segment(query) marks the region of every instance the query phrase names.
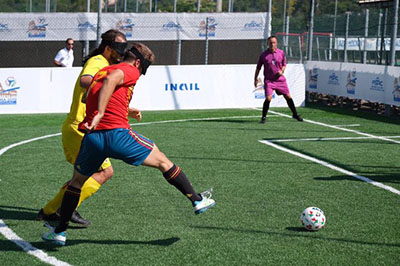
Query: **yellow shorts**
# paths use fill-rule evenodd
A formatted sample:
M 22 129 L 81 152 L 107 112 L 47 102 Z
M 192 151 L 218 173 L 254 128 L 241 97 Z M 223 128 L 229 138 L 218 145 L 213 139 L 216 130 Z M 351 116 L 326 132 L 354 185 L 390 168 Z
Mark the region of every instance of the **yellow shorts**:
M 78 126 L 79 125 L 70 123 L 66 120 L 65 120 L 62 127 L 62 140 L 63 148 L 66 160 L 69 162 L 73 165 L 74 165 L 80 149 L 82 138 L 83 140 L 84 133 L 78 130 Z M 111 162 L 110 162 L 109 158 L 106 158 L 100 167 L 99 170 L 103 170 L 111 166 Z

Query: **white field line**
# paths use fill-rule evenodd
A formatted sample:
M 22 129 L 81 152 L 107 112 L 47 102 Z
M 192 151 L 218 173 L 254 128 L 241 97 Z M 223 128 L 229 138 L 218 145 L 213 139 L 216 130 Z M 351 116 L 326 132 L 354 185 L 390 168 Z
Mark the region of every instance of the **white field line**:
M 348 124 L 346 125 L 335 125 L 333 126 L 340 127 L 358 127 L 361 125 L 359 124 Z
M 222 117 L 204 118 L 185 119 L 175 120 L 166 120 L 162 121 L 146 122 L 139 122 L 130 124 L 131 126 L 134 125 L 136 126 L 154 124 L 161 124 L 170 123 L 183 122 L 198 121 L 217 120 L 231 119 L 250 118 L 257 118 L 262 116 L 232 116 L 230 117 Z
M 337 137 L 333 138 L 312 138 L 294 139 L 273 139 L 268 141 L 273 142 L 289 142 L 306 141 L 320 141 L 339 140 L 347 140 L 366 139 L 375 139 L 372 137 Z M 400 136 L 384 136 L 384 138 L 400 138 Z M 381 137 L 383 137 L 382 135 Z
M 71 265 L 65 262 L 58 260 L 54 257 L 50 256 L 43 251 L 34 247 L 28 242 L 22 239 L 7 226 L 1 218 L 0 220 L 0 233 L 7 239 L 13 242 L 20 247 L 27 253 L 36 257 L 47 264 L 59 266 L 66 266 Z M 174 120 L 151 122 L 139 123 L 131 124 L 134 125 L 147 125 L 151 124 L 172 123 L 176 122 L 197 121 L 223 119 L 249 118 L 259 117 L 257 116 L 234 116 L 230 117 L 203 118 L 192 119 L 188 119 Z M 39 140 L 61 135 L 61 133 L 57 133 L 55 134 L 47 135 L 39 137 L 26 140 L 16 143 L 10 145 L 1 149 L 0 150 L 0 156 L 10 149 L 24 144 Z
M 336 166 L 327 162 L 318 159 L 301 153 L 293 150 L 288 149 L 284 147 L 278 145 L 266 140 L 259 140 L 259 142 L 280 150 L 291 154 L 299 157 L 319 164 L 326 167 L 342 173 L 348 175 L 378 187 L 389 191 L 395 194 L 400 195 L 400 191 L 394 188 L 372 180 L 366 177 L 359 175 L 356 174 L 352 172 Z
M 67 263 L 59 260 L 54 257 L 48 255 L 48 254 L 41 250 L 34 247 L 28 242 L 24 240 L 17 235 L 4 223 L 2 219 L 0 219 L 0 231 L 2 235 L 3 235 L 8 239 L 13 242 L 20 247 L 26 252 L 31 255 L 34 256 L 39 259 L 43 262 L 51 265 L 60 266 L 69 266 L 71 265 Z
M 354 133 L 360 135 L 382 140 L 392 142 L 398 144 L 400 144 L 400 141 L 398 141 L 384 137 L 380 136 L 376 136 L 371 134 L 366 133 L 350 129 L 344 128 L 337 126 L 327 124 L 320 122 L 315 121 L 306 119 L 303 121 L 314 124 L 331 128 L 349 132 Z M 277 112 L 273 111 L 270 111 L 271 113 L 285 117 L 287 117 L 291 118 L 291 116 Z

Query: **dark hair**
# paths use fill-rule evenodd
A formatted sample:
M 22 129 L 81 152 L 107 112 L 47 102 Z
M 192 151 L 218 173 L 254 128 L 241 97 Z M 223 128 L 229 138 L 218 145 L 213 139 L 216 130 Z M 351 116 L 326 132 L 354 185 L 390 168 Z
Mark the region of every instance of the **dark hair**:
M 154 63 L 155 57 L 154 53 L 152 51 L 149 47 L 142 43 L 137 42 L 133 42 L 135 43 L 132 43 L 131 48 L 134 48 L 142 54 L 144 58 L 145 59 L 152 63 Z M 127 50 L 124 56 L 124 61 L 126 61 L 138 59 L 138 57 L 129 50 Z
M 278 38 L 274 35 L 272 35 L 268 37 L 267 41 L 270 41 L 271 38 L 273 38 L 277 39 Z
M 67 38 L 65 42 L 66 43 L 68 43 L 71 39 L 73 42 L 73 38 Z
M 88 55 L 84 60 L 83 65 L 92 57 L 103 53 L 107 45 L 110 45 L 111 42 L 116 40 L 115 39 L 119 36 L 121 36 L 126 42 L 126 38 L 125 35 L 121 32 L 112 28 L 101 35 L 101 38 L 102 40 L 99 46 Z
M 150 64 L 154 63 L 155 57 L 154 53 L 152 51 L 149 47 L 142 43 L 134 42 L 131 46 L 131 48 L 126 51 L 124 56 L 124 60 L 122 61 L 130 61 L 138 59 L 142 60 L 141 61 L 142 72 L 143 76 L 145 74 L 147 69 L 150 65 Z

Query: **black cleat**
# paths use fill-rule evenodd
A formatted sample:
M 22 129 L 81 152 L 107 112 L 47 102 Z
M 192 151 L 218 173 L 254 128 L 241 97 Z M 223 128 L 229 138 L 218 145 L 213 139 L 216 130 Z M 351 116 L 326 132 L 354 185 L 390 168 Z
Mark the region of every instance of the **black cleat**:
M 36 218 L 36 220 L 40 221 L 44 220 L 45 221 L 58 221 L 60 218 L 59 214 L 57 212 L 49 215 L 44 214 L 43 208 L 42 210 L 41 208 Z
M 91 223 L 91 222 L 85 219 L 75 210 L 73 213 L 70 221 L 73 223 L 81 225 L 85 227 L 89 226 Z
M 299 115 L 293 115 L 292 117 L 298 121 L 303 122 L 303 118 Z
M 262 117 L 260 122 L 261 124 L 265 124 L 266 122 L 266 117 Z

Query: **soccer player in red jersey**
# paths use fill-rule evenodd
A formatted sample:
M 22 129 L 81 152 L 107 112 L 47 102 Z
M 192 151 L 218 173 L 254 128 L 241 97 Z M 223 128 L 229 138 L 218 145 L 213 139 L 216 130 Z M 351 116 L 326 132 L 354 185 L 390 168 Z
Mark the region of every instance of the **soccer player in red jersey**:
M 211 192 L 196 193 L 183 171 L 166 157 L 151 140 L 130 129 L 128 115 L 140 122 L 142 115 L 138 109 L 129 107 L 134 87 L 141 74 L 145 74 L 147 69 L 154 60 L 154 54 L 148 47 L 140 43 L 134 43 L 130 49 L 125 52 L 124 61 L 119 64 L 105 67 L 96 74 L 87 92 L 86 107 L 86 116 L 84 120 L 79 126 L 80 130 L 86 131 L 79 154 L 75 162 L 72 180 L 67 188 L 62 202 L 60 224 L 43 235 L 42 239 L 60 245 L 65 245 L 66 239 L 66 229 L 79 200 L 82 185 L 99 167 L 105 159 L 109 157 L 122 160 L 127 163 L 135 166 L 142 165 L 159 169 L 167 181 L 174 186 L 191 201 L 195 214 L 200 214 L 215 205 L 215 201 L 211 197 Z

